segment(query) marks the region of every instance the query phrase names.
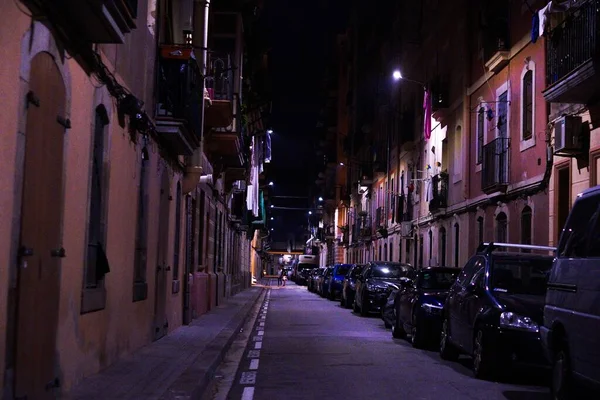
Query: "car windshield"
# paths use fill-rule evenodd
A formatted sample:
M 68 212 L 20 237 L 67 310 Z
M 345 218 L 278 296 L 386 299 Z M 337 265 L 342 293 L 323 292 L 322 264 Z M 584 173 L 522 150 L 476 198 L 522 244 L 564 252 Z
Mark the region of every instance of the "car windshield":
M 403 277 L 409 276 L 413 269 L 408 266 L 397 264 L 382 264 L 378 265 L 375 265 L 372 270 L 371 275 L 372 278 L 378 278 L 397 279 Z
M 336 275 L 341 275 L 343 276 L 347 274 L 351 267 L 351 265 L 341 265 L 337 267 Z
M 307 269 L 313 269 L 317 267 L 317 265 L 315 264 L 299 263 L 297 267 L 297 270 L 300 271 Z
M 436 290 L 447 290 L 451 287 L 455 280 L 458 272 L 446 271 L 439 271 L 431 270 L 422 273 L 419 280 L 418 285 L 421 289 Z
M 363 266 L 355 266 L 351 271 L 351 279 L 355 279 L 361 274 L 363 270 Z
M 545 295 L 548 277 L 552 264 L 552 258 L 544 259 L 532 259 L 522 258 L 520 259 L 496 259 L 493 264 L 491 274 L 491 287 L 496 292 L 516 294 Z

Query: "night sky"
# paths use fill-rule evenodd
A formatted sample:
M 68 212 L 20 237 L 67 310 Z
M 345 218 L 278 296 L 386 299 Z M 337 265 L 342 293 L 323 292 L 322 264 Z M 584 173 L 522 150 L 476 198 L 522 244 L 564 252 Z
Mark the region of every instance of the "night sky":
M 315 154 L 315 145 L 318 139 L 315 129 L 319 112 L 324 100 L 320 90 L 324 76 L 324 68 L 330 58 L 325 44 L 334 38 L 336 33 L 347 20 L 348 1 L 337 0 L 306 2 L 287 0 L 266 0 L 261 20 L 264 24 L 271 49 L 269 61 L 273 91 L 272 128 L 274 132 L 272 139 L 273 164 L 268 168 L 268 179 L 275 183 L 271 195 L 274 206 L 299 207 L 309 206 L 310 199 L 285 199 L 272 196 L 309 196 L 316 178 L 318 158 Z M 270 226 L 274 228 L 273 237 L 274 241 L 285 240 L 281 235 L 294 231 L 300 234 L 299 227 L 307 224 L 306 211 L 269 210 L 269 217 L 274 216 L 275 220 L 270 222 Z

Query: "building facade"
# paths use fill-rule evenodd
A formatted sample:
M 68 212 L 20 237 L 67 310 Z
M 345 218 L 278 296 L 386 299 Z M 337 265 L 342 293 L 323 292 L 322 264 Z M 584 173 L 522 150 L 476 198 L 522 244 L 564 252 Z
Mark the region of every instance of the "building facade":
M 240 76 L 244 58 L 243 7 L 232 3 L 225 12 L 235 18 L 234 31 L 225 33 L 235 43 L 233 48 L 218 42 L 218 29 L 213 29 L 207 38 L 202 35 L 207 20 L 218 26 L 219 10 L 194 9 L 194 1 L 116 1 L 99 13 L 86 2 L 68 2 L 68 13 L 49 1 L 4 2 L 0 9 L 2 15 L 11 20 L 11 27 L 1 27 L 3 64 L 0 68 L 0 86 L 5 108 L 0 118 L 0 144 L 6 166 L 0 174 L 3 189 L 0 195 L 0 250 L 5 268 L 0 269 L 0 361 L 5 368 L 0 380 L 7 398 L 53 398 L 58 393 L 66 393 L 77 383 L 146 344 L 160 338 L 250 285 L 251 242 L 254 232 L 247 227 L 260 213 L 252 211 L 259 195 L 247 196 L 246 172 L 262 159 L 250 160 L 248 127 L 240 112 L 243 87 Z M 231 69 L 213 55 L 221 51 L 228 54 Z M 210 43 L 209 57 L 203 49 L 202 42 Z
M 353 76 L 350 106 L 349 190 L 351 194 L 346 223 L 350 234 L 345 257 L 351 262 L 385 260 L 405 262 L 418 266 L 462 266 L 482 241 L 510 242 L 545 245 L 551 243 L 546 222 L 550 218 L 548 188 L 552 189 L 548 107 L 542 93 L 546 80 L 547 34 L 532 40 L 532 17 L 545 3 L 524 4 L 512 2 L 478 3 L 464 1 L 450 4 L 398 2 L 389 8 L 357 5 L 349 29 Z M 364 22 L 375 18 L 383 23 L 375 25 Z

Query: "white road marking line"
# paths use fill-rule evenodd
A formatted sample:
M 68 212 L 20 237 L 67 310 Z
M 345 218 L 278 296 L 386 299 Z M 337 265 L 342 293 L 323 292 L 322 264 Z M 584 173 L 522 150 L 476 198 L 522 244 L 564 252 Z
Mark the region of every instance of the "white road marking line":
M 257 370 L 259 365 L 259 359 L 252 359 L 250 362 L 249 370 Z
M 262 341 L 258 341 L 254 343 L 256 344 L 255 345 L 254 348 L 258 350 L 260 350 L 262 347 Z
M 264 330 L 259 330 L 257 334 L 260 336 L 263 336 L 264 334 Z
M 244 400 L 253 400 L 254 392 L 255 388 L 253 387 L 245 387 L 243 391 L 241 399 Z
M 255 371 L 252 371 L 248 372 L 242 372 L 240 380 L 240 384 L 243 385 L 255 384 L 256 382 L 256 378 L 257 372 Z

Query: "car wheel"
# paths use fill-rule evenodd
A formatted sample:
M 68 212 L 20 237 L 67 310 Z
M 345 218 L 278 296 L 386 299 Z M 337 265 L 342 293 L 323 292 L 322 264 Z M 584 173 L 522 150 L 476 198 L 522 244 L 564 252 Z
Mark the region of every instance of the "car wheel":
M 483 331 L 484 330 L 478 329 L 475 335 L 473 349 L 473 371 L 476 378 L 481 379 L 487 379 L 493 377 L 494 367 L 494 360 L 491 353 L 491 349 L 489 346 Z
M 357 304 L 356 299 L 355 299 L 352 305 L 353 305 L 353 312 L 355 313 L 359 313 L 360 310 Z
M 361 302 L 360 312 L 361 316 L 366 317 L 367 317 L 369 313 L 368 305 L 364 300 L 366 296 L 365 297 L 364 292 L 361 297 L 362 301 Z
M 424 332 L 419 328 L 419 324 L 418 320 L 415 315 L 412 322 L 411 337 L 411 343 L 414 348 L 423 348 L 425 340 L 424 339 Z
M 398 314 L 396 308 L 394 308 L 393 314 L 393 318 L 394 322 L 392 325 L 392 336 L 399 339 L 405 337 L 406 333 L 403 328 L 402 324 L 400 324 L 399 318 L 397 314 Z
M 564 400 L 572 398 L 572 386 L 570 364 L 569 357 L 566 345 L 563 345 L 555 354 L 552 365 L 552 377 L 551 388 L 552 398 L 556 400 Z
M 459 358 L 459 353 L 455 346 L 450 343 L 449 336 L 449 331 L 448 320 L 444 318 L 442 325 L 442 329 L 440 335 L 440 345 L 439 352 L 442 359 L 450 361 L 455 361 Z

